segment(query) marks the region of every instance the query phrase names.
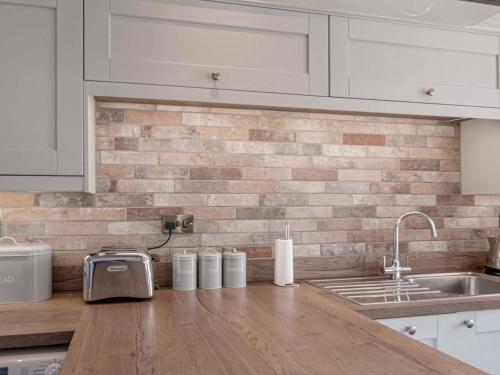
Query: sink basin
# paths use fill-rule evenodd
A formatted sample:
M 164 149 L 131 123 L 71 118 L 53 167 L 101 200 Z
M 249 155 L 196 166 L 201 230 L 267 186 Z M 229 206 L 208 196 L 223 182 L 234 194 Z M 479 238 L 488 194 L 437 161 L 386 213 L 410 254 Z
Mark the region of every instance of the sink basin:
M 451 273 L 416 275 L 405 276 L 400 280 L 393 280 L 387 276 L 352 278 L 330 279 L 310 280 L 309 283 L 361 305 L 433 300 L 470 297 L 500 295 L 500 277 L 491 276 L 483 274 L 466 272 L 462 273 Z

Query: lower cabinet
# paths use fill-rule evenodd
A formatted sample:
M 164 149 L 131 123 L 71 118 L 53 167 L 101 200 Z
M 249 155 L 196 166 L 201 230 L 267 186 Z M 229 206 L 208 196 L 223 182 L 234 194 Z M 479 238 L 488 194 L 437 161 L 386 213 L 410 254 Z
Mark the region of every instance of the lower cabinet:
M 498 358 L 498 349 L 500 345 L 500 310 L 483 310 L 479 311 L 462 312 L 447 314 L 385 319 L 378 320 L 379 323 L 409 336 L 460 360 L 491 374 L 500 374 L 500 362 Z

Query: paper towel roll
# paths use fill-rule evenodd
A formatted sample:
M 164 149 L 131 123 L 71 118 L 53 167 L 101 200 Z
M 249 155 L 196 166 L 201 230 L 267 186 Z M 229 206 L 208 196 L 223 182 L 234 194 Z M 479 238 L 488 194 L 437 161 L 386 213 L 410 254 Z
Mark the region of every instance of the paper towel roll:
M 279 286 L 283 286 L 293 284 L 294 280 L 293 271 L 293 239 L 287 239 L 283 240 L 281 239 L 276 239 L 274 246 L 274 256 L 275 260 L 274 267 L 274 284 Z

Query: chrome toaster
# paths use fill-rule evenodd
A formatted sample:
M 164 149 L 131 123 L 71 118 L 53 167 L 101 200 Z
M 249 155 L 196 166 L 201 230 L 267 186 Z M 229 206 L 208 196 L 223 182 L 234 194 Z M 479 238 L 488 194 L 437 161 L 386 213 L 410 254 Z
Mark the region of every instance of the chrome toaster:
M 83 294 L 84 300 L 89 302 L 118 297 L 140 298 L 144 299 L 153 297 L 153 293 L 155 288 L 153 262 L 156 259 L 146 251 L 134 248 L 103 248 L 95 253 L 89 254 L 84 257 L 83 272 Z

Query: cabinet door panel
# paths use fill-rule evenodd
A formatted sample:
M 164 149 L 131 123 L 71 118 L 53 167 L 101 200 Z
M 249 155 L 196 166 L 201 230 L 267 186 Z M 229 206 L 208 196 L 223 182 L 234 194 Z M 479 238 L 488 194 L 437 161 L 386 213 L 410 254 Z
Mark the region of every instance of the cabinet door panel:
M 495 36 L 400 24 L 388 22 L 331 17 L 331 38 L 336 41 L 332 46 L 331 78 L 333 76 L 331 95 L 356 98 L 489 107 L 498 107 L 500 103 L 500 95 L 498 79 L 499 38 Z
M 438 332 L 437 349 L 465 362 L 473 365 L 475 362 L 475 327 L 469 328 L 464 324 L 468 320 L 475 320 L 475 312 L 458 312 L 460 313 L 438 315 Z
M 82 36 L 83 12 L 81 0 L 56 1 L 36 0 L 17 2 L 4 2 L 0 0 L 0 66 L 0 111 L 2 115 L 0 145 L 0 175 L 83 175 L 83 147 Z
M 108 33 L 107 44 L 92 33 L 87 34 L 86 49 L 86 78 L 105 80 L 108 65 L 110 81 L 210 88 L 320 95 L 328 96 L 328 21 L 327 16 L 192 0 L 182 2 L 173 0 L 162 2 L 130 0 L 110 0 L 108 24 L 104 24 L 102 16 L 99 25 L 103 34 Z M 100 1 L 88 0 L 85 5 L 89 15 L 103 14 L 107 7 Z M 212 72 L 220 72 L 220 80 L 212 79 Z
M 498 359 L 498 349 L 500 346 L 500 310 L 485 310 L 476 312 L 476 341 L 475 339 L 476 350 L 475 361 L 474 365 L 486 372 L 490 374 L 500 374 L 500 362 Z

